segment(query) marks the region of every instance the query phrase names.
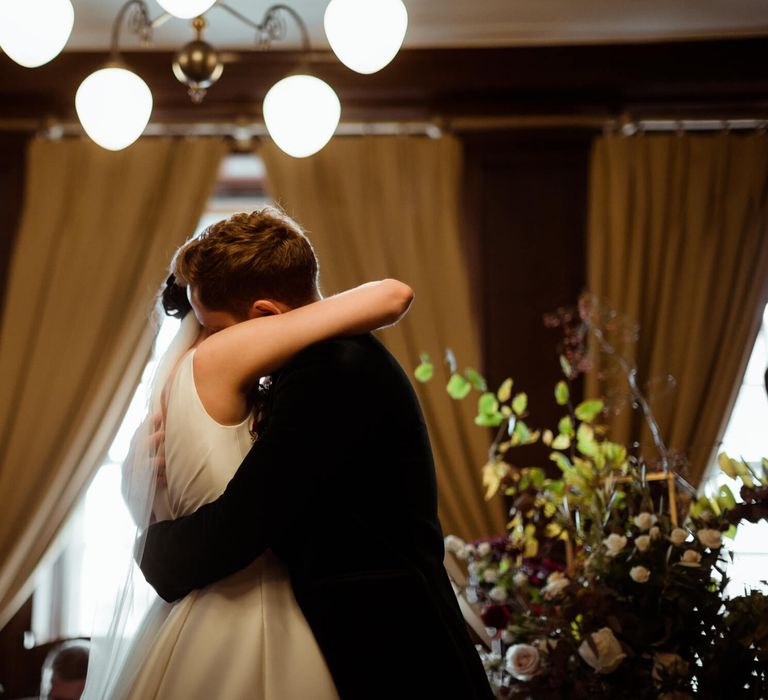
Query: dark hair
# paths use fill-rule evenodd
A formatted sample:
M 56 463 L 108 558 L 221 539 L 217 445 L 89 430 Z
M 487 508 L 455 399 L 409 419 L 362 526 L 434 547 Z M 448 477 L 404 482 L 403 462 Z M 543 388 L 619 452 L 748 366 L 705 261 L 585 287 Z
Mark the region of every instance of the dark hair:
M 51 687 L 54 678 L 64 681 L 77 681 L 86 679 L 89 657 L 90 643 L 83 639 L 67 641 L 57 646 L 48 653 L 42 667 L 41 692 L 42 697 L 48 697 Z
M 166 280 L 164 289 L 162 290 L 160 300 L 166 315 L 180 319 L 183 319 L 192 309 L 191 305 L 187 297 L 186 288 L 177 284 L 175 275 L 171 274 Z
M 211 225 L 198 237 L 187 242 L 177 251 L 171 267 L 177 285 L 195 284 L 201 302 L 209 309 L 243 313 L 253 301 L 259 298 L 269 298 L 297 307 L 318 299 L 318 263 L 313 247 L 300 226 L 279 208 L 267 206 L 251 213 L 240 213 Z

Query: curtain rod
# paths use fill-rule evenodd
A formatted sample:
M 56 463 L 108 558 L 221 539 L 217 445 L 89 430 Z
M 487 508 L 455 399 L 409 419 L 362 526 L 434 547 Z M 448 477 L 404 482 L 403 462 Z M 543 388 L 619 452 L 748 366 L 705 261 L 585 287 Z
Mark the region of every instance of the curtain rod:
M 613 131 L 628 135 L 643 132 L 768 130 L 768 117 L 745 117 L 723 119 L 719 117 L 673 118 L 667 116 L 635 118 L 625 114 L 620 116 L 542 115 L 512 116 L 437 117 L 430 121 L 352 121 L 339 123 L 335 135 L 340 136 L 365 135 L 425 135 L 438 139 L 443 132 L 452 132 L 515 129 L 544 129 L 567 128 L 609 132 Z M 199 122 L 161 121 L 149 122 L 143 134 L 150 136 L 214 136 L 231 137 L 237 142 L 249 142 L 252 138 L 267 137 L 268 133 L 263 121 L 241 120 L 207 120 Z M 70 136 L 79 136 L 84 134 L 81 124 L 48 118 L 44 120 L 34 119 L 0 119 L 0 131 L 19 131 L 36 133 L 54 139 Z

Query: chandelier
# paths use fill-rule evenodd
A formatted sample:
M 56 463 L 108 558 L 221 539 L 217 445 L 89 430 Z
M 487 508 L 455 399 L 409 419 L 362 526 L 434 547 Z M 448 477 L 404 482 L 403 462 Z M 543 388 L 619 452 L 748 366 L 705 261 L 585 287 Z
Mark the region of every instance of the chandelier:
M 156 0 L 164 11 L 153 20 L 146 0 L 127 0 L 119 10 L 113 22 L 109 60 L 81 83 L 75 97 L 76 112 L 86 135 L 108 150 L 121 150 L 131 145 L 144 131 L 151 117 L 153 105 L 152 92 L 142 78 L 130 69 L 120 53 L 120 36 L 124 25 L 145 43 L 151 42 L 154 30 L 172 18 L 191 20 L 195 38 L 176 52 L 172 66 L 173 73 L 186 87 L 193 103 L 200 103 L 222 75 L 224 66 L 216 49 L 203 38 L 207 24 L 206 13 L 214 7 L 231 15 L 255 31 L 257 48 L 266 49 L 286 36 L 286 18 L 293 19 L 301 32 L 303 53 L 311 51 L 308 29 L 300 15 L 288 5 L 278 4 L 268 7 L 260 23 L 253 21 L 221 0 Z M 267 91 L 263 103 L 264 122 L 270 136 L 283 151 L 294 157 L 305 157 L 317 152 L 329 141 L 339 124 L 341 107 L 338 97 L 330 85 L 310 73 L 305 60 L 289 75 L 280 80 Z M 331 48 L 339 60 L 350 69 L 363 74 L 374 73 L 390 63 L 401 47 L 407 26 L 407 12 L 402 0 L 330 0 L 324 15 L 324 29 Z M 74 12 L 71 0 L 0 0 L 0 46 L 7 55 L 22 66 L 33 68 L 53 60 L 64 48 L 72 31 Z

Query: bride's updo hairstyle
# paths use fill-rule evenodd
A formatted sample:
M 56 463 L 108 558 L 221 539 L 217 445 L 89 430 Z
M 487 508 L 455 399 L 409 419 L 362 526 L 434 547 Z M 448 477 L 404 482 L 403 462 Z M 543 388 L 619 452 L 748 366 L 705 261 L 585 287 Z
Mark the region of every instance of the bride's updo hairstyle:
M 318 280 L 318 263 L 313 247 L 300 226 L 283 211 L 273 206 L 267 206 L 251 213 L 240 213 L 211 225 L 199 236 L 188 241 L 177 251 L 171 266 L 175 287 L 195 285 L 201 302 L 211 311 L 227 311 L 240 316 L 246 315 L 251 303 L 260 298 L 277 300 L 295 308 L 319 299 Z

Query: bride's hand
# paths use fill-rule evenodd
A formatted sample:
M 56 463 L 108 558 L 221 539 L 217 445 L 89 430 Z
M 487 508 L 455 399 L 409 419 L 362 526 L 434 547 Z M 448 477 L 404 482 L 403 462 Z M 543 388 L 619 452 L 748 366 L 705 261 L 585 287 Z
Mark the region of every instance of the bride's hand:
M 137 473 L 136 469 L 150 469 L 156 474 L 156 485 L 158 489 L 166 486 L 165 469 L 165 428 L 163 424 L 163 417 L 160 412 L 146 418 L 135 432 L 122 467 L 121 491 L 125 502 L 134 519 L 138 522 L 141 518 L 141 510 L 143 506 L 140 502 L 141 498 L 144 494 L 136 493 L 137 485 L 144 483 L 143 474 Z

